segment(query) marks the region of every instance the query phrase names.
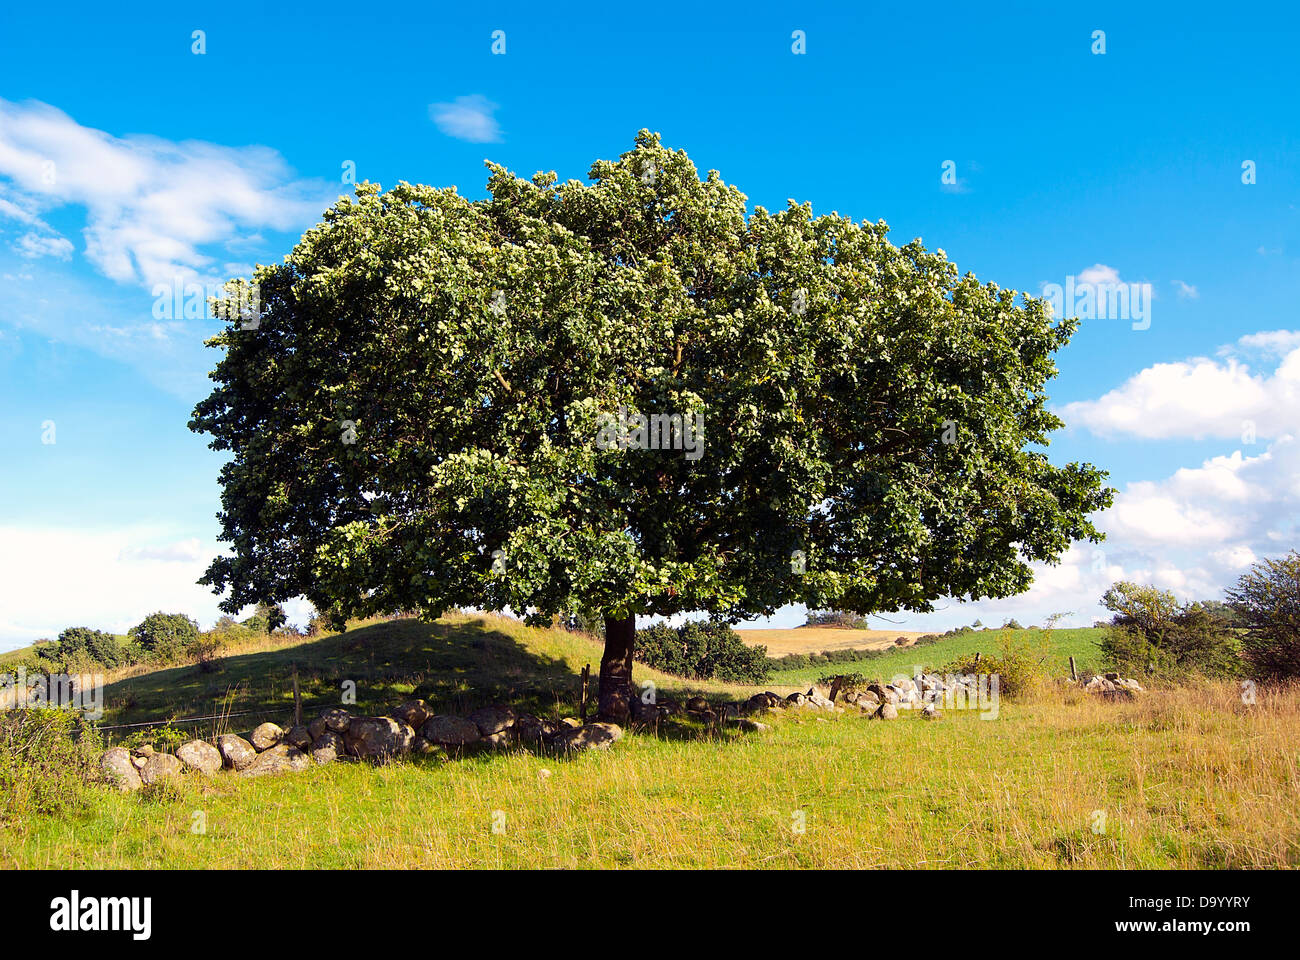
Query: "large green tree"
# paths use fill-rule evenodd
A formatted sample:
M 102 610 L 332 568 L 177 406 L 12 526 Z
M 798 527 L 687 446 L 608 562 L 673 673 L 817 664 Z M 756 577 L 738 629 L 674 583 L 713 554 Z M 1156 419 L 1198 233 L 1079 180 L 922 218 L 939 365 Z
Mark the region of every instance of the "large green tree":
M 234 554 L 214 560 L 203 581 L 224 592 L 226 609 L 303 595 L 335 618 L 413 607 L 432 615 L 452 605 L 519 610 L 539 622 L 575 610 L 605 621 L 599 715 L 617 721 L 628 714 L 635 615 L 704 611 L 734 622 L 792 603 L 860 612 L 927 609 L 940 596 L 1004 597 L 1031 585 L 1030 560 L 1055 562 L 1074 539 L 1100 539 L 1087 516 L 1111 503 L 1102 472 L 1087 464 L 1052 465 L 1040 448 L 1062 423 L 1046 407 L 1044 388 L 1075 321 L 1053 321 L 1045 303 L 959 274 L 942 252 L 888 243 L 886 226 L 813 213 L 808 205 L 747 212 L 745 195 L 644 130 L 618 162 L 596 161 L 586 183 L 539 173 L 529 181 L 491 164 L 487 200 L 470 202 L 449 187 L 361 185 L 307 232 L 282 264 L 257 269 L 260 323 L 236 320 L 211 343 L 225 351 L 190 425 L 232 456 L 221 472 L 223 534 Z M 678 414 L 703 425 L 703 445 L 692 451 L 600 442 L 619 411 L 626 415 Z

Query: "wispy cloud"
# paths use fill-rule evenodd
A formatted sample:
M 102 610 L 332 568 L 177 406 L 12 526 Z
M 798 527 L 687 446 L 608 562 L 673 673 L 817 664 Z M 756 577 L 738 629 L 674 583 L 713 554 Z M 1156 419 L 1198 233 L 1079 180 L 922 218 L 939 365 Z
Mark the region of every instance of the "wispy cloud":
M 14 245 L 14 249 L 23 257 L 30 259 L 46 256 L 54 257 L 58 259 L 66 260 L 70 258 L 74 248 L 72 243 L 62 236 L 44 236 L 34 233 L 26 233 Z
M 1180 299 L 1195 299 L 1199 298 L 1199 291 L 1194 285 L 1190 285 L 1180 280 L 1173 281 Z
M 440 131 L 450 137 L 475 143 L 501 142 L 502 138 L 500 126 L 493 115 L 499 106 L 481 95 L 475 94 L 456 98 L 452 103 L 432 103 L 429 108 L 430 116 Z
M 119 137 L 82 125 L 57 108 L 35 101 L 14 103 L 0 99 L 0 215 L 34 228 L 19 244 L 24 255 L 70 254 L 72 245 L 45 224 L 40 213 L 67 205 L 85 207 L 85 254 L 98 271 L 115 281 L 149 286 L 179 277 L 210 282 L 226 279 L 215 274 L 219 261 L 210 248 L 232 245 L 263 228 L 286 230 L 311 222 L 336 195 L 322 183 L 296 179 L 278 153 L 266 147 L 233 148 L 200 141 L 174 142 L 151 136 Z

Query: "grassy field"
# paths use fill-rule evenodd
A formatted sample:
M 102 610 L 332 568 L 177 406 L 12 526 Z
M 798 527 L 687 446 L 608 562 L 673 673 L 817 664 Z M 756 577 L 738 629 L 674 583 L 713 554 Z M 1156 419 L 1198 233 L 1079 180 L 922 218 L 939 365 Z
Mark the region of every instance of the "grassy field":
M 894 645 L 898 637 L 905 637 L 912 641 L 924 633 L 916 631 L 860 630 L 823 627 L 801 627 L 790 629 L 737 629 L 737 633 L 743 641 L 752 646 L 759 645 L 766 647 L 768 656 L 777 657 L 789 654 L 803 654 L 842 649 L 879 649 Z
M 767 733 L 707 735 L 701 728 L 628 735 L 611 750 L 563 758 L 525 751 L 400 761 L 383 768 L 340 763 L 278 778 L 187 777 L 177 797 L 159 800 L 98 790 L 82 815 L 0 827 L 0 867 L 344 868 L 349 867 L 806 867 L 1182 868 L 1300 866 L 1300 700 L 1295 691 L 1261 692 L 1258 704 L 1246 709 L 1236 688 L 1226 685 L 1152 692 L 1134 702 L 1109 702 L 1057 687 L 1029 703 L 1002 703 L 996 720 L 954 710 L 935 723 L 905 711 L 897 722 L 869 721 L 855 714 L 774 716 Z M 110 705 L 119 719 L 162 705 L 185 711 L 204 707 L 238 680 L 235 706 L 257 706 L 283 721 L 289 702 L 283 671 L 296 661 L 304 691 L 332 701 L 339 676 L 356 677 L 361 708 L 420 691 L 442 709 L 461 709 L 500 698 L 571 713 L 581 664 L 598 662 L 598 647 L 584 638 L 491 618 L 453 617 L 432 625 L 411 621 L 371 624 L 295 646 L 236 654 L 219 674 L 184 668 L 117 679 Z M 674 680 L 638 667 L 635 675 L 670 691 L 745 696 L 751 689 Z M 1058 630 L 1050 641 L 1064 651 L 1087 640 Z M 257 716 L 228 724 L 246 730 Z
M 917 665 L 928 671 L 940 671 L 955 659 L 978 652 L 995 657 L 1005 643 L 1029 651 L 1052 677 L 1069 676 L 1069 657 L 1074 656 L 1078 670 L 1098 671 L 1102 666 L 1097 645 L 1104 632 L 1097 628 L 1069 628 L 1046 631 L 1035 629 L 1009 630 L 994 629 L 954 635 L 926 645 L 898 647 L 888 643 L 884 648 L 892 651 L 882 656 L 848 663 L 816 665 L 775 671 L 772 676 L 773 683 L 789 686 L 804 686 L 827 674 L 856 673 L 888 680 L 896 674 L 914 675 Z

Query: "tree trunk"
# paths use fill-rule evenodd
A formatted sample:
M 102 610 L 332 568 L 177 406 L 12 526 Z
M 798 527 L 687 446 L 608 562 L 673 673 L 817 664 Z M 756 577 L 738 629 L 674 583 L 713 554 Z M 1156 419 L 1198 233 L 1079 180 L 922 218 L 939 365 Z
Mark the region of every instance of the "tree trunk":
M 600 668 L 598 702 L 598 720 L 626 726 L 630 716 L 630 701 L 633 691 L 631 678 L 635 637 L 635 616 L 630 616 L 618 620 L 607 616 L 604 618 L 605 632 L 605 643 Z

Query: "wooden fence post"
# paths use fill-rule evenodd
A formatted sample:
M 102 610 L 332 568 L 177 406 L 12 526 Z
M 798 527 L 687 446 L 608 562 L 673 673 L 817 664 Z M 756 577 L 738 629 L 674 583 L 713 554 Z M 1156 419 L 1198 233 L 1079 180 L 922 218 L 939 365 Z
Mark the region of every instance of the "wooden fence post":
M 829 692 L 828 699 L 833 703 L 835 700 L 844 679 L 844 675 L 837 675 L 834 679 Z
M 982 654 L 983 653 L 977 651 L 975 655 L 973 667 L 973 671 L 977 673 Z
M 301 704 L 297 667 L 295 662 L 293 665 L 293 679 L 294 713 L 294 726 L 300 726 L 302 717 Z
M 1074 656 L 1069 656 L 1070 673 L 1072 681 L 1077 681 L 1077 674 L 1075 660 Z

